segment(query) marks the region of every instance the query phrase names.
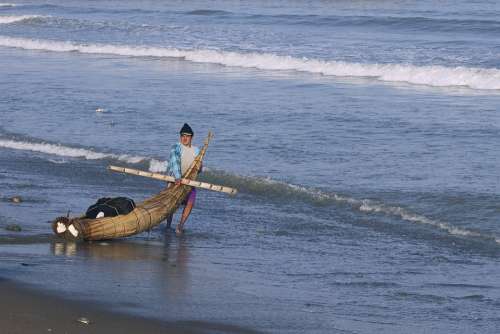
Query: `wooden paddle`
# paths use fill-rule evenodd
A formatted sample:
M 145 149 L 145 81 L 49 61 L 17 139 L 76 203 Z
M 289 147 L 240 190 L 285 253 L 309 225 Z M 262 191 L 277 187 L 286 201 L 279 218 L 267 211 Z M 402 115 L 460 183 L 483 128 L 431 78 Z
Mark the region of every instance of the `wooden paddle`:
M 173 183 L 176 181 L 174 177 L 158 173 L 148 172 L 130 168 L 119 167 L 110 165 L 108 169 L 112 171 L 141 176 L 160 180 Z M 226 193 L 231 195 L 235 195 L 237 193 L 237 189 L 198 181 L 183 178 L 181 181 L 182 184 L 204 189 Z

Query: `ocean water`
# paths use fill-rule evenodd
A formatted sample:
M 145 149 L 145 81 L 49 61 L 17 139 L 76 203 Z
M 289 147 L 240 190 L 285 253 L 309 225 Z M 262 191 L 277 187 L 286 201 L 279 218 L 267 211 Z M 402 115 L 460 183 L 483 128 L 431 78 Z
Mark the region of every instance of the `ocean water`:
M 500 6 L 496 1 L 221 1 L 46 1 L 0 3 L 0 274 L 67 297 L 99 302 L 112 309 L 170 321 L 204 321 L 228 324 L 270 333 L 496 333 L 500 325 Z M 90 243 L 67 243 L 52 236 L 50 223 L 56 216 L 80 214 L 100 196 L 128 196 L 140 201 L 163 189 L 162 182 L 107 172 L 109 163 L 163 173 L 171 144 L 178 140 L 178 131 L 185 121 L 195 129 L 194 144 L 201 145 L 209 129 L 216 135 L 207 152 L 202 180 L 239 188 L 237 197 L 202 190 L 181 238 L 163 226 L 125 240 Z M 23 203 L 12 203 L 12 196 L 22 196 Z

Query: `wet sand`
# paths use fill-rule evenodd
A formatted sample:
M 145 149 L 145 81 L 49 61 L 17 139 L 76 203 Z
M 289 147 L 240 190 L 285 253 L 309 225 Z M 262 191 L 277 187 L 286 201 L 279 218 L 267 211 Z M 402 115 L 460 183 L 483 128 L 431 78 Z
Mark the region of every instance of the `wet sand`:
M 180 322 L 170 323 L 111 312 L 96 304 L 65 300 L 0 278 L 0 333 L 5 334 L 58 333 L 158 333 L 180 334 L 184 333 L 188 334 L 195 333 L 257 333 L 257 332 L 228 325 L 202 322 Z M 85 318 L 90 321 L 87 325 L 77 319 Z

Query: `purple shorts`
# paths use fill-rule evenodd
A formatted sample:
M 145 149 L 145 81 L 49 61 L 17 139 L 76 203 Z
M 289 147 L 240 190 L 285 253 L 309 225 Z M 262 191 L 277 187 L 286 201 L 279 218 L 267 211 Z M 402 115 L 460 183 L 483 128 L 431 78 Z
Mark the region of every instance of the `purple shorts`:
M 197 189 L 193 188 L 192 189 L 188 194 L 186 198 L 183 202 L 184 206 L 185 205 L 189 203 L 194 205 L 196 197 L 196 190 Z

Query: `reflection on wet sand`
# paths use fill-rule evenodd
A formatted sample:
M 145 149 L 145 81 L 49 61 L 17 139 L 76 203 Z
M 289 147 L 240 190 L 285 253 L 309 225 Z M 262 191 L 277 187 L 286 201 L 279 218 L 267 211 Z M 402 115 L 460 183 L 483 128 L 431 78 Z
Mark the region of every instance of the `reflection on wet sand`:
M 76 248 L 77 244 L 74 242 L 57 242 L 52 242 L 51 246 L 53 254 L 57 256 L 72 256 L 76 255 Z
M 51 243 L 51 251 L 56 256 L 73 257 L 92 261 L 85 263 L 81 270 L 91 271 L 98 270 L 104 275 L 112 274 L 113 280 L 124 283 L 139 280 L 144 284 L 143 288 L 159 289 L 165 293 L 165 297 L 171 298 L 180 293 L 185 292 L 189 285 L 189 274 L 188 263 L 190 255 L 188 246 L 184 238 L 177 238 L 167 233 L 164 240 L 148 241 L 132 239 L 116 240 L 97 242 L 82 242 L 78 243 L 58 240 Z

